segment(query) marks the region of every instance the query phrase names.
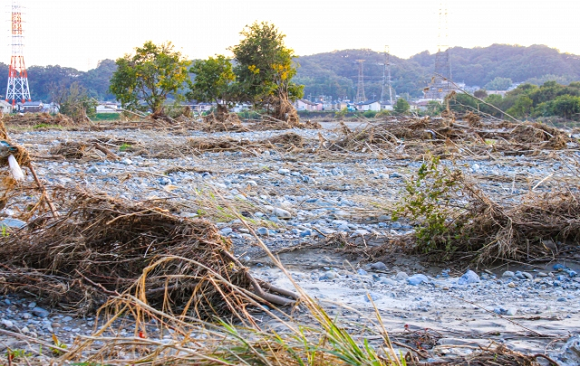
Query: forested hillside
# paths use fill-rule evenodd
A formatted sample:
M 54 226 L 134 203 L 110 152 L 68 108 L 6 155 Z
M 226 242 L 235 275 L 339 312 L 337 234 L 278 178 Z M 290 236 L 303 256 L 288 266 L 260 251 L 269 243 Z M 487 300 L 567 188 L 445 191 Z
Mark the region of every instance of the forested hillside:
M 489 47 L 469 49 L 459 47 L 451 48 L 450 53 L 453 81 L 464 82 L 469 86 L 484 87 L 494 80 L 490 86 L 509 80 L 515 82 L 530 82 L 539 86 L 550 79 L 566 85 L 573 81 L 580 81 L 580 56 L 561 53 L 547 46 L 537 45 L 528 47 L 505 45 L 493 45 Z M 356 60 L 364 60 L 365 90 L 367 99 L 380 98 L 384 57 L 382 53 L 369 50 L 343 50 L 299 57 L 297 61 L 300 65 L 295 82 L 305 85 L 305 96 L 331 95 L 334 99 L 346 97 L 354 99 L 356 92 L 358 69 Z M 111 100 L 115 98 L 108 92 L 109 80 L 116 68 L 114 60 L 104 60 L 99 63 L 97 68 L 84 72 L 72 68 L 57 66 L 32 66 L 28 69 L 30 89 L 34 101 L 51 101 L 51 91 L 68 86 L 75 81 L 88 90 L 89 95 L 100 100 Z M 413 97 L 420 97 L 424 88 L 434 72 L 435 55 L 426 51 L 407 59 L 392 57 L 391 61 L 393 65 L 391 69 L 393 85 L 398 94 L 408 93 Z M 0 78 L 8 75 L 8 65 L 0 62 Z M 0 90 L 3 97 L 4 91 Z
M 550 80 L 555 80 L 561 83 L 567 83 L 580 80 L 580 56 L 561 53 L 555 49 L 540 45 L 535 45 L 528 47 L 505 45 L 493 45 L 488 47 L 470 49 L 455 47 L 450 50 L 450 59 L 454 81 L 463 82 L 470 86 L 484 87 L 497 77 L 508 78 L 515 82 L 531 82 L 537 84 Z M 300 57 L 298 61 L 301 66 L 298 71 L 297 81 L 305 85 L 305 95 L 331 95 L 335 98 L 346 96 L 353 99 L 356 94 L 357 77 L 358 73 L 356 60 L 364 60 L 365 89 L 367 98 L 371 99 L 374 95 L 378 98 L 381 92 L 382 68 L 379 64 L 384 62 L 383 54 L 369 50 L 343 50 Z M 393 65 L 391 70 L 393 85 L 398 94 L 407 93 L 414 97 L 419 97 L 434 71 L 435 55 L 425 51 L 408 59 L 392 58 Z

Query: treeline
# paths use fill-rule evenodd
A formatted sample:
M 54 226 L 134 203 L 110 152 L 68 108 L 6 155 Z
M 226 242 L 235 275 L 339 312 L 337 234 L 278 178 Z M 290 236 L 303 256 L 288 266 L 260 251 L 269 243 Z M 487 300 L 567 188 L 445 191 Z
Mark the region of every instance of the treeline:
M 528 83 L 520 85 L 515 89 L 506 93 L 504 97 L 496 94 L 487 96 L 485 90 L 480 90 L 474 94 L 486 102 L 484 104 L 467 94 L 457 95 L 450 101 L 451 108 L 459 112 L 480 111 L 499 118 L 505 118 L 503 111 L 516 118 L 521 119 L 556 116 L 570 120 L 580 120 L 580 82 L 573 82 L 568 85 L 563 85 L 553 81 L 549 81 L 540 86 Z M 496 109 L 488 105 L 496 106 Z
M 488 47 L 471 49 L 456 47 L 449 49 L 453 80 L 457 82 L 463 82 L 470 86 L 491 87 L 494 80 L 498 85 L 507 80 L 517 83 L 527 82 L 540 85 L 546 81 L 553 80 L 566 84 L 580 80 L 580 56 L 563 53 L 543 45 L 534 45 L 528 47 L 496 44 Z M 364 60 L 365 90 L 367 99 L 379 98 L 381 91 L 384 57 L 382 53 L 369 50 L 343 50 L 300 57 L 298 61 L 301 66 L 298 70 L 296 81 L 306 86 L 304 90 L 306 96 L 330 95 L 334 98 L 345 97 L 352 99 L 356 96 L 358 71 L 357 60 Z M 407 59 L 392 57 L 391 62 L 392 83 L 398 95 L 406 93 L 413 97 L 422 97 L 422 91 L 433 75 L 436 56 L 426 51 Z
M 89 96 L 98 100 L 113 100 L 116 98 L 109 92 L 109 82 L 116 68 L 115 61 L 107 59 L 99 62 L 96 68 L 85 72 L 77 70 L 73 68 L 48 65 L 50 66 L 32 66 L 28 68 L 29 87 L 34 101 L 38 101 L 49 102 L 54 100 L 61 90 L 69 89 L 72 84 L 76 82 L 80 86 L 85 89 Z M 0 62 L 0 76 L 8 77 L 9 66 Z M 5 89 L 0 91 L 0 94 L 3 100 L 5 96 Z

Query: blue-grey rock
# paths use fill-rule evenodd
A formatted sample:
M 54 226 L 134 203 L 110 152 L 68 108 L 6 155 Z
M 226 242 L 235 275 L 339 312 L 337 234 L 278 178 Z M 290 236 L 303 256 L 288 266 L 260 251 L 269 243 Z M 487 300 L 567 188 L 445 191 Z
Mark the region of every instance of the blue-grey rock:
M 225 228 L 224 228 L 220 230 L 220 234 L 223 236 L 227 236 L 227 235 L 232 233 L 234 229 L 227 227 Z
M 531 273 L 526 272 L 522 272 L 522 274 L 525 278 L 529 280 L 533 280 L 533 275 L 529 274 Z
M 46 310 L 42 308 L 38 307 L 36 307 L 31 310 L 31 311 L 33 314 L 39 317 L 45 318 L 49 316 L 50 313 Z
M 505 271 L 502 276 L 502 277 L 511 278 L 515 277 L 515 273 L 511 271 Z
M 327 271 L 329 272 L 326 272 L 321 276 L 319 278 L 320 281 L 328 280 L 332 280 L 336 278 L 336 273 L 331 271 Z
M 468 270 L 464 275 L 459 278 L 458 283 L 460 285 L 472 284 L 480 282 L 480 278 L 474 271 L 470 270 Z
M 397 284 L 397 282 L 396 282 L 391 279 L 385 277 L 381 277 L 383 278 L 380 278 L 379 282 L 383 284 L 393 286 Z
M 404 281 L 408 279 L 410 277 L 404 272 L 398 272 L 396 276 L 396 280 L 399 281 Z
M 290 171 L 291 170 L 282 168 L 278 170 L 278 173 L 282 175 L 286 175 L 290 174 Z
M 388 268 L 387 267 L 383 262 L 377 262 L 370 265 L 370 269 L 376 271 L 387 271 Z
M 428 277 L 422 274 L 417 274 L 407 278 L 407 282 L 409 285 L 416 286 L 422 283 L 429 282 L 429 281 Z
M 300 233 L 300 237 L 304 237 L 311 236 L 312 234 L 312 230 L 308 229 L 305 230 Z
M 564 265 L 560 264 L 556 264 L 553 266 L 553 270 L 558 271 L 560 271 L 566 269 L 566 267 Z
M 291 219 L 292 217 L 291 213 L 289 211 L 279 208 L 274 208 L 272 211 L 273 215 L 274 215 L 279 218 L 286 219 Z
M 368 275 L 368 272 L 363 269 L 358 269 L 357 272 L 357 274 L 362 275 Z
M 380 299 L 382 296 L 379 294 L 372 292 L 369 293 L 364 295 L 364 298 L 366 302 L 370 302 L 372 298 L 372 301 L 376 301 Z
M 1 221 L 0 222 L 0 227 L 18 228 L 19 229 L 24 227 L 28 224 L 27 223 L 21 220 L 11 218 L 7 218 Z
M 267 228 L 263 227 L 259 227 L 256 231 L 257 234 L 260 235 L 264 236 L 269 235 L 269 230 Z

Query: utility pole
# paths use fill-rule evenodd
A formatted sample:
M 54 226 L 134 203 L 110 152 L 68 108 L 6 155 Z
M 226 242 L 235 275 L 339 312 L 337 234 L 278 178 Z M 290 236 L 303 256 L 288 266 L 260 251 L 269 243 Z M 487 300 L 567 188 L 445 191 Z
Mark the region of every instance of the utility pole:
M 22 8 L 19 2 L 15 0 L 12 2 L 11 21 L 11 30 L 12 52 L 11 60 L 10 64 L 6 95 L 6 101 L 12 100 L 13 107 L 18 99 L 24 104 L 26 100 L 31 101 L 31 97 L 29 89 L 27 71 L 25 65 L 23 53 L 24 48 L 22 22 Z
M 360 59 L 362 60 L 355 60 L 358 65 L 358 74 L 357 93 L 355 102 L 358 103 L 366 101 L 366 99 L 364 87 L 364 80 L 363 65 L 365 60 Z

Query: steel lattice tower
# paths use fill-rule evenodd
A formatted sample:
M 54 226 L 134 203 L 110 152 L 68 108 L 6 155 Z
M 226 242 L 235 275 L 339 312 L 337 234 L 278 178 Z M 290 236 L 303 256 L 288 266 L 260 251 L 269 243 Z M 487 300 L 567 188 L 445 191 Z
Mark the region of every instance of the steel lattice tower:
M 453 89 L 452 84 L 452 79 L 451 66 L 449 54 L 448 31 L 448 13 L 447 0 L 440 1 L 439 12 L 438 43 L 438 51 L 435 57 L 435 67 L 433 79 L 426 93 L 426 97 L 430 99 L 444 99 L 447 94 Z
M 363 65 L 365 60 L 357 60 L 358 66 L 358 79 L 357 90 L 357 94 L 355 102 L 357 102 L 357 103 L 366 101 L 364 82 L 364 80 Z
M 22 22 L 22 7 L 18 1 L 12 1 L 11 26 L 12 54 L 10 64 L 6 95 L 6 101 L 12 100 L 12 105 L 15 105 L 17 100 L 23 103 L 27 100 L 31 102 L 31 97 L 29 89 L 27 70 L 26 70 L 23 53 L 24 48 Z
M 393 105 L 392 85 L 391 72 L 390 68 L 391 64 L 390 59 L 391 58 L 390 53 L 389 47 L 385 45 L 385 59 L 384 63 L 377 65 L 383 66 L 383 74 L 382 81 L 381 96 L 380 100 L 381 104 L 386 104 L 387 100 L 386 99 L 388 93 L 388 101 L 390 105 Z

